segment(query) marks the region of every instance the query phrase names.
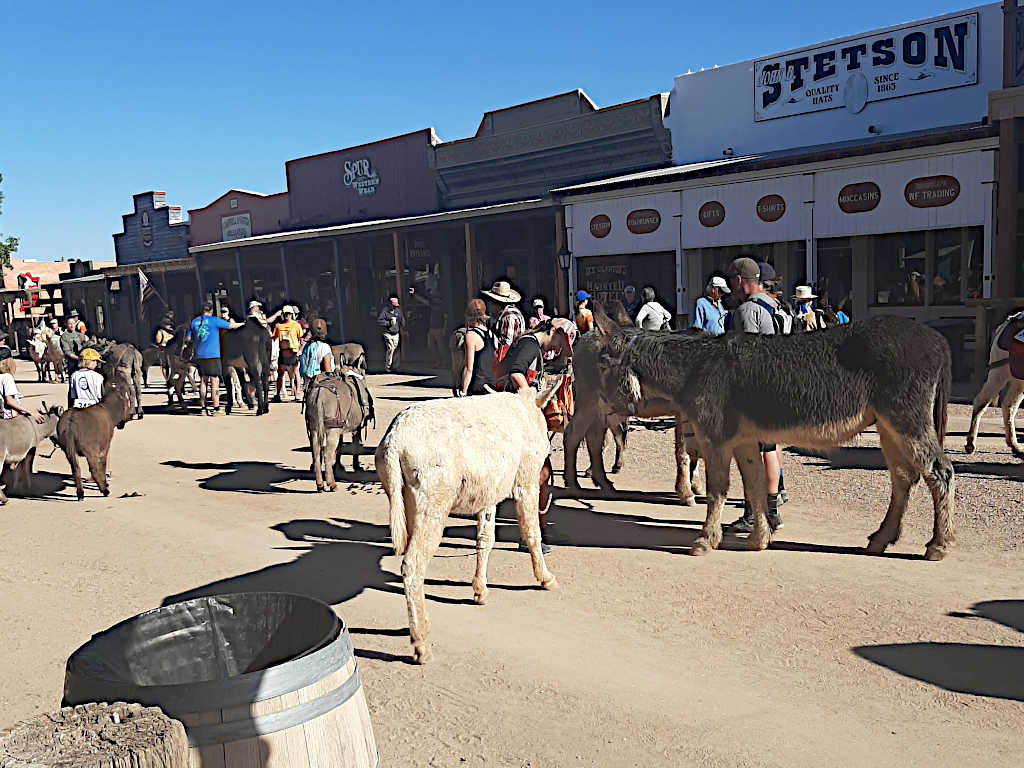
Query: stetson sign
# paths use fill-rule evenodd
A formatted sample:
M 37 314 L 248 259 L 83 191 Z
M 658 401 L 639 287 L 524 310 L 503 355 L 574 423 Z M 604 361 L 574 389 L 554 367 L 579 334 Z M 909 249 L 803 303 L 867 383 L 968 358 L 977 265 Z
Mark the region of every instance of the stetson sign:
M 632 234 L 648 234 L 657 230 L 661 223 L 661 215 L 656 209 L 641 209 L 632 211 L 629 213 L 626 220 L 627 228 Z
M 703 204 L 698 211 L 698 219 L 703 226 L 708 227 L 714 227 L 719 225 L 724 221 L 725 215 L 725 208 L 719 201 L 710 201 Z
M 759 121 L 843 107 L 854 113 L 862 112 L 866 103 L 975 84 L 978 76 L 978 13 L 970 13 L 921 24 L 908 25 L 867 36 L 848 39 L 754 62 L 754 119 Z
M 960 194 L 960 185 L 959 180 L 952 176 L 946 175 L 914 178 L 905 185 L 904 195 L 908 204 L 916 208 L 940 207 L 954 202 Z
M 611 220 L 606 214 L 600 214 L 593 217 L 590 221 L 589 227 L 591 235 L 596 238 L 604 238 L 611 232 Z
M 840 209 L 845 213 L 849 214 L 867 212 L 877 208 L 881 198 L 881 191 L 877 184 L 869 181 L 845 185 L 839 192 L 837 201 Z
M 777 221 L 785 214 L 786 208 L 785 200 L 780 195 L 774 194 L 770 194 L 764 196 L 757 201 L 756 206 L 756 212 L 758 217 L 763 221 L 769 223 Z

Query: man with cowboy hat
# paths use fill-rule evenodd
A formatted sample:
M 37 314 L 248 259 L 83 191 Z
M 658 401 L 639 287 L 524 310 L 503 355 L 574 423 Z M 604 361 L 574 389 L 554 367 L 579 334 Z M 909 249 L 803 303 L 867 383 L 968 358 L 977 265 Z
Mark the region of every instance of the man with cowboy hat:
M 798 328 L 804 331 L 812 331 L 826 328 L 824 313 L 812 305 L 812 301 L 818 298 L 809 285 L 797 285 L 793 296 L 796 306 L 795 322 Z
M 72 309 L 69 316 L 75 320 L 75 331 L 83 335 L 83 336 L 87 334 L 87 329 L 85 323 L 81 320 L 77 309 Z
M 489 290 L 480 291 L 496 309 L 491 313 L 497 315 L 494 328 L 497 339 L 497 347 L 496 356 L 498 361 L 502 360 L 512 345 L 526 330 L 526 319 L 516 305 L 521 299 L 521 294 L 506 281 L 496 281 Z

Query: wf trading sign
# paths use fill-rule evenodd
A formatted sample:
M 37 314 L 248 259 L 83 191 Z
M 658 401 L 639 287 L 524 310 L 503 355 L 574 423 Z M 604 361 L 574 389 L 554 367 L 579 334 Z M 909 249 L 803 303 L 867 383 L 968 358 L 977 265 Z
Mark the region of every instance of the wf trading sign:
M 756 62 L 754 66 L 755 121 L 759 121 L 844 107 L 853 114 L 859 113 L 870 102 L 976 84 L 978 69 L 978 13 L 973 13 L 922 24 L 910 25 L 886 32 L 842 41 Z

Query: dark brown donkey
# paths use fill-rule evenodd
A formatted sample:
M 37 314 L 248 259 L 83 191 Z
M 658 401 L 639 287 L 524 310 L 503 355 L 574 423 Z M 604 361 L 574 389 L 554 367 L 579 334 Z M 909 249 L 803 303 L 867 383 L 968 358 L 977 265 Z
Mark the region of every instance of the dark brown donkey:
M 564 481 L 567 489 L 580 490 L 577 474 L 577 457 L 579 446 L 585 439 L 590 461 L 590 473 L 595 485 L 604 490 L 615 490 L 604 469 L 603 450 L 606 434 L 610 431 L 615 443 L 615 457 L 611 473 L 616 473 L 620 468 L 626 446 L 627 418 L 625 414 L 615 412 L 611 404 L 616 398 L 617 379 L 610 379 L 611 392 L 606 394 L 601 390 L 608 380 L 606 367 L 616 365 L 630 339 L 644 332 L 632 326 L 620 303 L 615 302 L 609 308 L 613 314 L 607 316 L 599 304 L 594 305 L 595 317 L 600 316 L 605 324 L 612 323 L 621 329 L 614 334 L 592 333 L 583 334 L 574 346 L 573 365 L 575 376 L 575 412 L 564 433 Z M 677 466 L 675 490 L 682 504 L 695 505 L 696 448 L 692 441 L 688 446 L 686 435 L 692 430 L 670 401 L 664 398 L 646 397 L 643 402 L 634 404 L 633 415 L 648 418 L 667 416 L 675 416 L 675 454 Z
M 130 419 L 132 404 L 129 384 L 118 377 L 113 377 L 104 383 L 104 393 L 99 403 L 86 408 L 66 410 L 61 416 L 57 424 L 57 442 L 69 462 L 76 487 L 78 501 L 84 500 L 84 490 L 78 457 L 85 457 L 92 476 L 104 496 L 110 495 L 106 476 L 108 453 L 115 427 L 122 430 L 126 422 Z
M 691 553 L 701 556 L 719 545 L 722 535 L 720 518 L 728 489 L 730 461 L 735 455 L 756 523 L 748 542 L 752 549 L 765 549 L 772 538 L 765 516 L 767 488 L 758 443 L 778 443 L 816 449 L 832 449 L 875 424 L 893 484 L 888 511 L 879 529 L 869 537 L 867 552 L 879 554 L 899 538 L 910 491 L 923 476 L 931 493 L 934 507 L 934 530 L 925 552 L 926 559 L 939 561 L 953 544 L 954 471 L 943 450 L 951 376 L 951 357 L 947 342 L 939 333 L 904 317 L 877 317 L 815 333 L 768 337 L 734 334 L 716 338 L 656 332 L 639 335 L 627 343 L 619 368 L 620 391 L 625 402 L 656 394 L 671 399 L 691 422 L 707 466 L 708 517 Z M 613 336 L 622 332 L 616 325 L 600 320 L 599 331 Z

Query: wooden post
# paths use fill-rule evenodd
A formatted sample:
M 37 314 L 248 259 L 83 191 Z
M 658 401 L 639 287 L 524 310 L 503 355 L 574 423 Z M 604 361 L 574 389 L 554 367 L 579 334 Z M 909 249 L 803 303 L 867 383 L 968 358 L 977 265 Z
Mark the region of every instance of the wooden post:
M 476 268 L 475 253 L 473 245 L 473 234 L 470 222 L 466 220 L 464 227 L 466 274 L 467 301 L 472 298 L 477 294 L 479 287 L 476 283 Z
M 205 287 L 202 275 L 201 256 L 197 253 L 194 258 L 197 281 L 197 285 L 199 293 L 199 304 L 200 310 L 205 299 Z
M 235 258 L 236 273 L 238 281 L 238 289 L 240 301 L 240 311 L 244 313 L 243 317 L 248 315 L 246 304 L 244 289 L 244 283 L 242 273 L 240 255 L 240 249 L 236 248 L 234 252 Z
M 400 250 L 399 235 L 397 231 L 393 231 L 392 235 L 394 262 L 396 273 L 396 292 L 399 297 L 400 302 L 404 301 L 403 290 L 403 274 Z
M 138 704 L 105 704 L 92 703 L 73 707 L 66 707 L 54 713 L 38 715 L 0 733 L 0 761 L 11 768 L 65 764 L 80 766 L 135 766 L 139 768 L 186 768 L 190 765 L 188 739 L 182 723 L 166 716 L 156 707 L 144 708 Z
M 283 280 L 284 298 L 285 302 L 290 302 L 291 298 L 291 295 L 289 287 L 288 273 L 286 264 L 285 247 L 282 243 L 279 248 L 280 252 L 280 261 L 282 270 Z
M 557 206 L 555 213 L 555 252 L 553 256 L 556 276 L 556 306 L 559 314 L 566 317 L 571 317 L 570 307 L 571 305 L 568 301 L 568 291 L 567 276 L 558 263 L 558 255 L 561 251 L 565 240 L 564 206 Z
M 333 253 L 334 282 L 337 316 L 337 334 L 339 342 L 344 342 L 345 338 L 344 325 L 344 318 L 341 283 L 341 270 L 338 239 L 333 237 L 331 240 Z

